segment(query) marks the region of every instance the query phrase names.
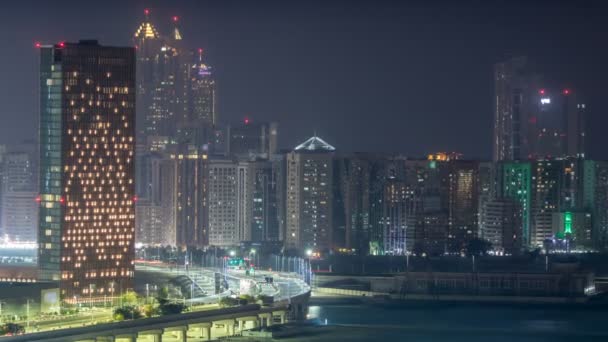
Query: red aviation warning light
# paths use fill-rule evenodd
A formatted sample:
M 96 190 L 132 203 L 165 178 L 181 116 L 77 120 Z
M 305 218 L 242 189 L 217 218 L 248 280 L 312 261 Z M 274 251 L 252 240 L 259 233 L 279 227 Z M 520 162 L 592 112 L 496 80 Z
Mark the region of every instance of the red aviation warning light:
M 41 46 L 42 46 L 40 42 L 35 42 L 34 46 L 36 47 L 34 48 L 41 48 Z
M 539 92 L 542 96 L 543 95 L 545 94 L 545 89 L 540 89 Z
M 60 42 L 57 44 L 59 48 L 64 48 L 65 46 L 65 42 L 61 41 L 63 42 Z
M 41 197 L 39 194 L 35 199 L 36 202 L 39 203 L 41 202 Z
M 564 95 L 566 95 L 570 94 L 570 90 L 568 89 L 564 89 L 563 92 Z
M 147 8 L 144 9 L 144 13 L 147 17 L 150 13 L 150 10 Z
M 244 121 L 245 125 L 248 125 L 250 123 L 250 119 L 247 117 L 245 117 Z
M 179 17 L 177 16 L 173 16 L 172 19 L 173 22 L 178 22 L 179 21 Z

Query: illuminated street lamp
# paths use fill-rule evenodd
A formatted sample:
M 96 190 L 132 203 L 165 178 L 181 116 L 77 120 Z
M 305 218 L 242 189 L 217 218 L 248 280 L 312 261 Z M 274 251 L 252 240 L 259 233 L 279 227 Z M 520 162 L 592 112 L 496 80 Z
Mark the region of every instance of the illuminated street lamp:
M 254 266 L 258 266 L 259 267 L 256 256 L 256 249 L 252 248 L 250 251 L 250 257 L 253 256 Z M 254 270 L 254 267 L 251 267 L 251 270 Z M 255 270 L 254 273 L 255 275 Z
M 229 253 L 231 257 L 234 257 L 236 254 L 237 253 L 233 250 L 232 249 Z
M 306 254 L 309 258 L 312 254 L 314 252 L 310 249 L 307 249 L 309 250 L 306 250 Z

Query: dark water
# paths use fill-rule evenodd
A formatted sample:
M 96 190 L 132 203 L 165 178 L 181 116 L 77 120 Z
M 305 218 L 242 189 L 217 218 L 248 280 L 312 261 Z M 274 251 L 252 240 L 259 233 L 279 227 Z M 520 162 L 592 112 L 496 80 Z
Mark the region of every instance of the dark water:
M 499 305 L 424 303 L 406 304 L 397 306 L 361 305 L 332 305 L 312 306 L 309 312 L 311 317 L 317 317 L 324 322 L 327 318 L 328 328 L 320 328 L 320 333 L 292 340 L 296 341 L 438 341 L 471 342 L 482 341 L 486 342 L 519 341 L 608 341 L 608 310 L 597 308 L 593 309 L 569 306 L 554 306 Z

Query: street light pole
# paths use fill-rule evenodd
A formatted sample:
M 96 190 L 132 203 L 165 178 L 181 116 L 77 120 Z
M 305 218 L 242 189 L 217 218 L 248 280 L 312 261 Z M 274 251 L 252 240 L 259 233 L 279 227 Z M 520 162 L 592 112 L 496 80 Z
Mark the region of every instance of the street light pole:
M 26 327 L 29 328 L 30 315 L 29 311 L 30 313 L 30 308 L 29 301 L 31 300 L 27 299 L 26 302 L 26 311 L 27 323 Z

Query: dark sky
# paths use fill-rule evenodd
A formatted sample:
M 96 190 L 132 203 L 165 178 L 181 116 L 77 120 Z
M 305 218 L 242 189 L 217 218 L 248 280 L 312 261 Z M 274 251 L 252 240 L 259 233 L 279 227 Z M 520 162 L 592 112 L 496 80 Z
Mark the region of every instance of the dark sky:
M 47 43 L 95 38 L 105 45 L 131 45 L 131 36 L 143 16 L 143 8 L 150 7 L 154 21 L 165 32 L 172 15 L 180 15 L 183 35 L 191 46 L 205 48 L 208 62 L 214 67 L 219 84 L 220 121 L 229 122 L 248 116 L 255 120 L 275 120 L 281 124 L 281 147 L 294 146 L 315 132 L 342 151 L 383 151 L 417 155 L 439 150 L 459 151 L 470 157 L 490 158 L 493 110 L 492 64 L 510 54 L 527 54 L 543 71 L 585 95 L 589 116 L 590 153 L 594 158 L 608 158 L 608 135 L 604 133 L 608 123 L 608 20 L 601 2 L 569 1 L 459 1 L 364 1 L 232 1 L 228 0 L 156 1 L 36 1 L 0 1 L 0 64 L 3 70 L 0 80 L 0 143 L 9 143 L 36 135 L 38 110 L 37 87 L 37 51 L 33 47 L 35 40 Z

